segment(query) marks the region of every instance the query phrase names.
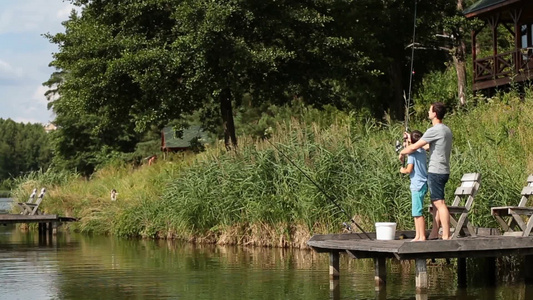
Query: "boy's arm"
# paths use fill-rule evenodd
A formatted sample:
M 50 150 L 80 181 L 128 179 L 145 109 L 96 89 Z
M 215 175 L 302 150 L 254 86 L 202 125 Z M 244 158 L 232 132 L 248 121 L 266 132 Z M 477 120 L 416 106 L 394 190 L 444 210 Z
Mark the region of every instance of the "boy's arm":
M 414 165 L 415 164 L 409 164 L 405 167 L 401 167 L 400 169 L 400 173 L 405 174 L 410 174 L 412 172 Z

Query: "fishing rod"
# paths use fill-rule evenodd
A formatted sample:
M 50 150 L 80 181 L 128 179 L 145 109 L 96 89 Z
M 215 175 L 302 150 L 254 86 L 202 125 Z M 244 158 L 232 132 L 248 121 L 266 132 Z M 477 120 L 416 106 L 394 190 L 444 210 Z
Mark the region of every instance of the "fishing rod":
M 335 199 L 330 196 L 313 180 L 308 176 L 306 172 L 305 172 L 297 165 L 282 151 L 276 146 L 267 138 L 264 139 L 271 145 L 296 168 L 316 187 L 317 187 L 320 192 L 325 195 L 327 199 L 333 203 L 339 210 L 343 212 L 350 221 L 360 230 L 365 234 L 368 239 L 373 240 L 367 232 L 362 229 L 359 225 L 335 200 Z M 343 225 L 346 226 L 351 232 L 351 227 L 347 224 L 344 221 Z
M 404 123 L 405 131 L 403 134 L 403 143 L 402 145 L 398 139 L 396 142 L 395 149 L 398 154 L 402 149 L 406 147 L 408 138 L 407 134 L 409 130 L 408 124 L 410 115 L 409 110 L 411 106 L 412 94 L 412 86 L 414 71 L 414 59 L 416 40 L 416 32 L 417 10 L 417 0 L 414 0 L 414 7 L 413 28 L 412 43 L 410 44 L 411 48 L 410 74 L 409 81 L 408 94 L 408 98 L 406 95 L 404 90 L 403 96 L 405 105 L 405 119 Z

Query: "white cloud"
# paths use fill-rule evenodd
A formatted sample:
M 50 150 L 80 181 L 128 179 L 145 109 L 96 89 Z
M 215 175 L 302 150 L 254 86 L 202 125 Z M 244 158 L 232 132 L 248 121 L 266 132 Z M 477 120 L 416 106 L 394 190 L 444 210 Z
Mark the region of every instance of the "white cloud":
M 0 61 L 0 72 L 9 72 L 12 68 L 9 64 L 1 60 Z
M 23 71 L 19 68 L 14 68 L 8 63 L 2 60 L 0 60 L 0 79 L 4 78 L 21 77 L 23 73 Z
M 62 20 L 67 20 L 69 17 L 72 10 L 76 8 L 76 7 L 72 5 L 67 5 L 69 6 L 66 6 L 57 11 L 56 15 L 57 19 Z
M 44 104 L 46 106 L 48 102 L 45 95 L 44 94 L 48 91 L 48 87 L 40 85 L 35 91 L 32 97 L 32 100 L 34 100 L 38 103 L 40 104 Z
M 53 70 L 47 66 L 53 59 L 50 53 L 57 52 L 57 45 L 49 43 L 41 34 L 48 33 L 54 34 L 65 31 L 60 22 L 67 20 L 73 7 L 69 1 L 57 0 L 0 0 L 0 118 L 6 119 L 10 118 L 18 122 L 44 123 L 53 120 L 53 113 L 46 108 L 48 102 L 44 94 L 48 89 L 40 84 L 48 79 Z
M 42 121 L 34 118 L 16 117 L 14 118 L 10 118 L 14 121 L 18 123 L 38 123 L 45 124 Z
M 40 0 L 27 0 L 23 1 L 3 1 L 0 5 L 0 34 L 8 32 L 12 33 L 36 31 L 42 32 L 43 28 L 50 29 L 51 32 L 58 32 L 62 29 L 61 22 L 67 19 L 71 9 L 75 7 L 67 2 L 60 1 Z

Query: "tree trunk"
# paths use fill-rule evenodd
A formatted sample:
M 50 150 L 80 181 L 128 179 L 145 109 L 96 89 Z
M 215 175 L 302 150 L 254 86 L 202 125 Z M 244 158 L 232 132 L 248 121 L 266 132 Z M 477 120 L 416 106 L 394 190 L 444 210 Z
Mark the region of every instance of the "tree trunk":
M 458 93 L 460 107 L 466 105 L 466 97 L 465 93 L 466 87 L 466 48 L 464 40 L 461 34 L 457 39 L 456 44 L 455 51 L 453 55 L 453 60 L 456 71 L 458 81 Z M 458 11 L 463 12 L 463 0 L 457 0 L 457 7 Z M 458 32 L 463 32 L 463 28 L 459 28 Z
M 236 138 L 234 122 L 232 108 L 231 96 L 231 92 L 229 88 L 224 88 L 219 95 L 221 115 L 223 124 L 225 146 L 227 150 L 235 149 L 237 146 L 237 138 Z
M 466 103 L 466 98 L 465 94 L 466 86 L 466 72 L 465 49 L 465 45 L 463 40 L 460 40 L 455 52 L 453 56 L 453 60 L 457 75 L 457 77 L 459 104 L 463 107 Z

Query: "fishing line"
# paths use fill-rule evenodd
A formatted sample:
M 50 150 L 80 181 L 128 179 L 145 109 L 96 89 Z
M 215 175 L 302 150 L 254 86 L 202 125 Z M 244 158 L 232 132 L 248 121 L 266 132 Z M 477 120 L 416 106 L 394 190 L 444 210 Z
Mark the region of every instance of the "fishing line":
M 362 229 L 359 225 L 359 224 L 355 222 L 345 210 L 330 196 L 313 180 L 308 176 L 306 172 L 305 172 L 297 165 L 282 151 L 276 146 L 267 138 L 264 139 L 271 145 L 296 168 L 316 187 L 317 187 L 320 192 L 325 195 L 327 199 L 333 203 L 339 210 L 343 212 L 348 219 L 363 233 L 365 234 L 368 239 L 373 240 L 369 235 L 369 234 Z M 351 230 L 351 229 L 346 223 L 342 223 L 346 226 Z
M 411 52 L 411 56 L 410 75 L 409 85 L 408 96 L 406 105 L 405 122 L 405 129 L 407 133 L 408 131 L 409 113 L 410 105 L 411 107 L 412 86 L 414 71 L 414 56 L 415 48 L 416 32 L 417 10 L 417 0 L 414 0 L 414 13 L 413 28 L 413 32 Z

